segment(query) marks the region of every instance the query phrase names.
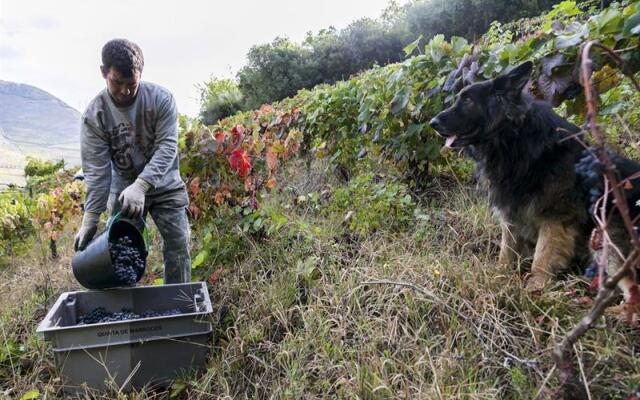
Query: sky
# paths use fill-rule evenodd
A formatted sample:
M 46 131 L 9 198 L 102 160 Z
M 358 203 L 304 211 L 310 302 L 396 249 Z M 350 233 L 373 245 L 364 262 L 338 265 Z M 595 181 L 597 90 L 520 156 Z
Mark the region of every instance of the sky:
M 284 36 L 300 42 L 308 31 L 316 32 L 321 29 L 333 26 L 339 29 L 362 17 L 378 18 L 389 0 L 273 0 L 269 1 L 249 0 L 111 0 L 107 1 L 85 0 L 0 0 L 0 80 L 24 83 L 36 86 L 58 97 L 81 112 L 93 97 L 106 86 L 99 71 L 101 46 L 111 38 L 124 37 L 136 42 L 142 49 L 145 59 L 143 79 L 162 85 L 173 92 L 180 112 L 195 117 L 199 109 L 197 84 L 212 77 L 231 78 L 246 62 L 246 54 L 252 45 L 271 42 L 276 36 Z

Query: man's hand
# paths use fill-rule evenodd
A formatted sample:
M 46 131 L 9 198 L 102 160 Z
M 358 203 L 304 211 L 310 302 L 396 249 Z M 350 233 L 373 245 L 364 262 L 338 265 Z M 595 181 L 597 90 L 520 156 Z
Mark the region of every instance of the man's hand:
M 135 182 L 123 190 L 119 197 L 119 201 L 122 205 L 121 211 L 123 216 L 134 219 L 141 217 L 144 209 L 145 197 L 146 193 L 151 187 L 151 185 L 139 177 Z
M 89 242 L 91 241 L 97 230 L 97 226 L 99 219 L 100 214 L 89 212 L 85 212 L 83 217 L 82 224 L 78 232 L 75 237 L 74 243 L 74 247 L 75 251 L 84 250 Z

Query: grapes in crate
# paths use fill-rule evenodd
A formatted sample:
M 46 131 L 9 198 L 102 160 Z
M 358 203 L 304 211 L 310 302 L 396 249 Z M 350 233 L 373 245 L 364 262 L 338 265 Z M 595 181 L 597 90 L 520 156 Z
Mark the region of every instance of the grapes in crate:
M 119 238 L 113 243 L 111 245 L 110 250 L 113 268 L 116 275 L 123 284 L 132 284 L 138 282 L 138 277 L 142 275 L 145 267 L 144 257 L 140 249 L 134 245 L 132 240 L 127 235 Z
M 173 309 L 162 312 L 159 312 L 151 310 L 147 310 L 140 314 L 135 313 L 127 309 L 123 309 L 118 312 L 109 312 L 103 307 L 97 307 L 90 312 L 79 317 L 78 322 L 79 325 L 121 321 L 134 320 L 142 318 L 148 318 L 178 315 L 182 313 L 179 309 Z

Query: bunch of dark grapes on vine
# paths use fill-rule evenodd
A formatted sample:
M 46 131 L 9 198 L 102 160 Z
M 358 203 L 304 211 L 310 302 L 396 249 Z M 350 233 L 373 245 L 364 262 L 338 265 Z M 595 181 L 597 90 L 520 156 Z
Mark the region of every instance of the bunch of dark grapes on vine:
M 119 312 L 109 312 L 103 307 L 97 307 L 87 314 L 81 315 L 78 319 L 78 324 L 92 324 L 110 322 L 114 322 L 132 320 L 143 318 L 147 318 L 178 315 L 182 313 L 180 309 L 173 309 L 162 312 L 147 310 L 140 314 L 135 313 L 131 310 L 127 309 L 123 309 Z
M 584 150 L 582 157 L 575 166 L 576 174 L 584 192 L 589 194 L 587 196 L 589 207 L 589 212 L 593 214 L 596 203 L 603 193 L 603 180 L 604 166 L 595 155 L 592 148 Z
M 597 276 L 598 272 L 598 267 L 597 263 L 593 262 L 592 262 L 585 268 L 584 272 L 584 276 L 587 278 L 591 279 Z
M 139 248 L 134 245 L 132 240 L 127 235 L 119 238 L 112 244 L 110 249 L 113 268 L 116 275 L 122 284 L 133 284 L 137 282 L 139 276 L 141 276 L 145 267 L 144 257 Z

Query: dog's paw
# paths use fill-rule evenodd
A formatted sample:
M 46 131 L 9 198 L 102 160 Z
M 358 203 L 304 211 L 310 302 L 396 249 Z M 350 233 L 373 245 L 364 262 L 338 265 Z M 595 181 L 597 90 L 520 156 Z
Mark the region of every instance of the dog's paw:
M 540 294 L 546 286 L 549 281 L 549 278 L 543 275 L 536 274 L 530 273 L 525 278 L 525 287 L 528 292 L 532 294 Z
M 605 315 L 635 327 L 639 327 L 640 304 L 631 304 L 623 303 L 618 305 L 607 307 L 605 310 Z
M 507 254 L 503 254 L 502 250 L 499 255 L 498 261 L 498 265 L 503 266 L 509 266 L 511 263 L 508 255 Z
M 610 306 L 606 308 L 604 314 L 608 316 L 623 319 L 626 315 L 627 309 L 626 304 L 622 303 L 614 306 Z

